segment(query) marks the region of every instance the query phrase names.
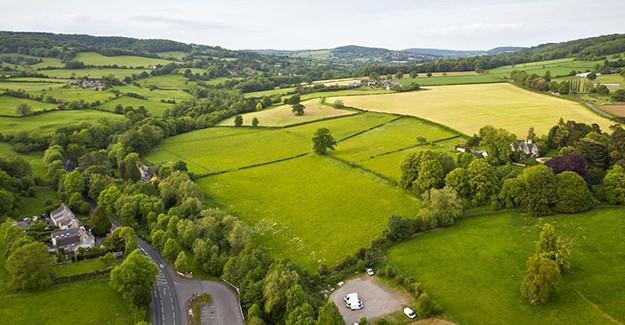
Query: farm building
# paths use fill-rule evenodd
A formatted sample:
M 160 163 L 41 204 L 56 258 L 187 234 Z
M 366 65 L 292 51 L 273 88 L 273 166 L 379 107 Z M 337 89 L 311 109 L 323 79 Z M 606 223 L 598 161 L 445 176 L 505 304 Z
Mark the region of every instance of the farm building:
M 529 157 L 533 158 L 538 157 L 540 152 L 539 149 L 538 145 L 530 139 L 531 140 L 521 140 L 514 142 L 511 144 L 511 148 L 513 152 L 519 152 Z
M 67 251 L 75 251 L 79 248 L 92 248 L 95 244 L 95 239 L 91 231 L 85 228 L 75 216 L 72 211 L 63 204 L 60 207 L 50 213 L 50 217 L 54 225 L 60 228 L 62 230 L 51 233 L 51 241 L 55 249 L 63 249 Z

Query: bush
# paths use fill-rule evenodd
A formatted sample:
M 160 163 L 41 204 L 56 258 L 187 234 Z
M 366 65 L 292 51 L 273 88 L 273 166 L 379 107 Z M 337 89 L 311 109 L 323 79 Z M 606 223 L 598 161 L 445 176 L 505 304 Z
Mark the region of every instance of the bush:
M 416 304 L 415 312 L 419 318 L 424 319 L 430 317 L 436 313 L 436 308 L 435 304 L 432 300 L 427 293 L 423 293 L 418 297 Z

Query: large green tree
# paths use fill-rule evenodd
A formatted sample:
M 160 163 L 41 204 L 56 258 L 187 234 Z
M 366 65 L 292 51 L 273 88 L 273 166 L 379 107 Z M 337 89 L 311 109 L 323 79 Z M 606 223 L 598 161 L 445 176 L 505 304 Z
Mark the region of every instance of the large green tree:
M 575 213 L 590 210 L 594 205 L 595 201 L 591 194 L 587 184 L 583 178 L 576 173 L 571 171 L 567 171 L 556 175 L 556 190 L 557 202 L 555 206 L 555 210 L 560 213 Z
M 480 144 L 485 147 L 488 154 L 487 160 L 494 165 L 501 165 L 510 161 L 512 152 L 511 145 L 516 140 L 516 136 L 504 129 L 496 129 L 491 126 L 486 126 L 479 130 L 481 140 Z
M 110 274 L 110 285 L 127 301 L 137 306 L 147 306 L 151 301 L 151 293 L 156 280 L 158 270 L 156 265 L 145 256 L 141 254 L 139 250 L 135 250 L 120 264 L 113 269 Z
M 92 232 L 96 235 L 101 236 L 107 234 L 111 227 L 111 223 L 108 217 L 107 211 L 103 207 L 99 206 L 93 211 L 90 219 L 91 227 Z
M 531 304 L 543 304 L 547 302 L 555 289 L 556 284 L 560 280 L 561 276 L 559 266 L 552 260 L 544 257 L 532 256 L 528 260 L 526 273 L 522 283 L 521 290 L 524 297 L 526 297 Z
M 51 285 L 51 279 L 50 275 L 52 268 L 53 260 L 48 251 L 47 246 L 39 242 L 32 242 L 16 249 L 8 258 L 5 265 L 8 275 L 8 283 L 11 288 L 19 290 L 39 290 Z
M 319 325 L 344 325 L 345 323 L 336 305 L 329 299 L 328 302 L 320 309 L 318 317 L 316 324 Z
M 470 190 L 472 202 L 478 205 L 489 203 L 493 196 L 497 194 L 499 189 L 498 186 L 499 181 L 494 168 L 484 159 L 476 159 L 470 163 L 467 172 L 468 182 Z
M 526 209 L 532 216 L 541 216 L 553 214 L 555 205 L 557 201 L 556 186 L 556 179 L 549 167 L 542 165 L 538 165 L 526 168 L 518 178 L 519 181 L 522 185 L 524 190 L 522 198 L 522 207 Z
M 287 290 L 299 282 L 299 276 L 297 272 L 291 269 L 288 264 L 280 262 L 272 264 L 265 279 L 265 284 L 263 290 L 263 295 L 265 299 L 264 308 L 265 313 L 270 314 L 281 313 L 283 314 L 286 307 L 287 299 Z
M 314 152 L 321 155 L 325 155 L 328 150 L 335 150 L 336 142 L 329 129 L 325 128 L 319 128 L 315 133 L 313 137 L 313 148 Z
M 625 204 L 625 169 L 619 165 L 615 165 L 605 174 L 603 181 L 603 188 L 605 195 L 606 200 L 611 204 Z

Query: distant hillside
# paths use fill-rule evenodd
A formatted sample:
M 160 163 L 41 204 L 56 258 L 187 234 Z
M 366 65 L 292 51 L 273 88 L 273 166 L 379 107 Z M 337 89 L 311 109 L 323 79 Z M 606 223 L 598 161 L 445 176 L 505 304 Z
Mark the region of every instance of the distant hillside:
M 523 49 L 522 47 L 499 47 L 489 50 L 452 50 L 442 49 L 420 48 L 411 48 L 403 50 L 404 52 L 408 52 L 416 54 L 435 56 L 449 58 L 458 58 L 474 56 L 489 55 L 495 55 L 501 53 L 512 53 L 517 52 Z

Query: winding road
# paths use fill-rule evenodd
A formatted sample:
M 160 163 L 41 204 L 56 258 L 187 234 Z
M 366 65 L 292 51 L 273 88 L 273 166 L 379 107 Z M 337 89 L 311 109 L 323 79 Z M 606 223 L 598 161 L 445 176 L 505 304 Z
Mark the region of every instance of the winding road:
M 240 305 L 238 293 L 229 285 L 220 281 L 203 281 L 185 278 L 178 275 L 174 268 L 161 255 L 158 251 L 145 241 L 138 239 L 138 248 L 159 267 L 159 273 L 152 293 L 151 314 L 151 325 L 187 325 L 187 317 L 186 304 L 189 299 L 196 294 L 207 293 L 211 295 L 212 303 L 207 309 L 209 315 L 204 315 L 202 324 L 219 325 L 243 325 L 244 321 Z M 111 220 L 114 228 L 119 225 L 115 220 Z

